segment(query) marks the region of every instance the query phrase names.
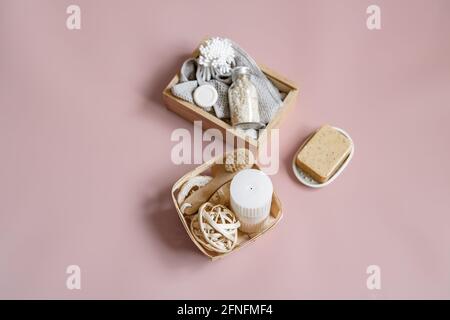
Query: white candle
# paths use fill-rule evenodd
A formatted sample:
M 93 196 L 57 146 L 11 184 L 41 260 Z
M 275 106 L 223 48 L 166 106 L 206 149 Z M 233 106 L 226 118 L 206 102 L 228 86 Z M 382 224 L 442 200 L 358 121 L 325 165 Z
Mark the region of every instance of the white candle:
M 265 222 L 269 216 L 270 212 L 273 189 L 272 183 L 269 177 L 262 171 L 254 169 L 246 169 L 239 172 L 232 180 L 230 187 L 230 201 L 233 212 L 235 213 L 241 224 L 240 230 L 249 233 L 259 232 L 264 226 Z

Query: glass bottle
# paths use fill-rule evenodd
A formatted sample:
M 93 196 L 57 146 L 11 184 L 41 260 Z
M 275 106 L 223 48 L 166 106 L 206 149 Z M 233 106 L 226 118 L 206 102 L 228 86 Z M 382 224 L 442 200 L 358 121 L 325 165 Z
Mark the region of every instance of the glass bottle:
M 232 78 L 233 82 L 228 91 L 229 104 L 230 108 L 231 122 L 232 126 L 242 129 L 260 129 L 265 125 L 260 122 L 260 119 L 258 97 L 258 93 L 255 86 L 253 84 L 250 79 L 251 72 L 248 67 L 237 67 L 233 69 Z

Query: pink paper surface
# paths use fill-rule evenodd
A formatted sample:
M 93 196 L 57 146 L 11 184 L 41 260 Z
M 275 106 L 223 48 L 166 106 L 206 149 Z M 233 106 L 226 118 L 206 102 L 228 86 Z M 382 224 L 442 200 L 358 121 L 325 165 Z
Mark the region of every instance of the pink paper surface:
M 223 7 L 212 1 L 50 1 L 1 0 L 0 11 L 0 298 L 209 298 L 264 299 L 343 298 L 379 299 L 404 298 L 450 298 L 450 122 L 450 1 L 228 1 Z M 283 123 L 280 132 L 280 171 L 271 178 L 283 205 L 284 219 L 276 228 L 251 246 L 212 264 L 191 243 L 171 203 L 170 188 L 177 179 L 196 165 L 175 165 L 170 161 L 172 131 L 177 128 L 193 129 L 190 123 L 165 109 L 161 97 L 162 90 L 200 40 L 208 34 L 229 37 L 242 45 L 254 58 L 296 82 L 301 90 L 297 105 Z M 326 122 L 342 128 L 351 134 L 356 146 L 354 158 L 341 177 L 324 189 L 314 191 L 299 184 L 291 171 L 291 158 L 307 134 Z M 66 7 L 75 2 L 82 12 L 82 30 L 71 31 L 66 28 Z M 380 5 L 382 30 L 371 31 L 366 28 L 366 8 L 372 4 Z M 82 290 L 66 289 L 67 265 L 80 265 Z M 368 290 L 366 269 L 370 264 L 381 267 L 381 290 Z

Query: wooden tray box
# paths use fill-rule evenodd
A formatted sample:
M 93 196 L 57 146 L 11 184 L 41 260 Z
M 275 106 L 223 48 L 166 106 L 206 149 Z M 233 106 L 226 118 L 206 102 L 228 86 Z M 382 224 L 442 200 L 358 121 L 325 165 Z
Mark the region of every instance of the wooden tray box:
M 201 120 L 204 129 L 215 128 L 220 130 L 225 138 L 228 131 L 236 138 L 244 142 L 246 146 L 258 149 L 267 139 L 270 134 L 271 129 L 278 128 L 282 119 L 294 105 L 298 94 L 298 88 L 294 83 L 273 71 L 265 66 L 258 65 L 263 72 L 280 91 L 286 93 L 286 96 L 281 107 L 272 120 L 266 127 L 265 134 L 260 134 L 257 140 L 253 139 L 238 132 L 230 125 L 224 121 L 207 112 L 195 105 L 173 96 L 171 92 L 172 87 L 179 82 L 179 74 L 174 77 L 163 91 L 163 99 L 168 109 L 176 113 L 182 117 L 192 122 Z M 198 58 L 199 52 L 197 48 L 191 56 Z
M 266 222 L 264 230 L 258 233 L 253 234 L 249 234 L 238 231 L 238 242 L 233 250 L 225 254 L 213 252 L 205 249 L 194 237 L 190 229 L 190 217 L 183 215 L 176 200 L 177 193 L 185 182 L 191 178 L 200 175 L 205 175 L 208 170 L 219 160 L 223 158 L 223 154 L 208 161 L 198 167 L 194 170 L 188 173 L 178 180 L 173 186 L 171 191 L 173 202 L 178 213 L 180 219 L 186 231 L 191 239 L 201 252 L 211 259 L 213 261 L 228 255 L 253 242 L 259 237 L 274 227 L 282 218 L 281 203 L 274 190 L 272 197 L 272 201 L 270 215 L 268 221 Z M 256 163 L 252 168 L 260 169 Z

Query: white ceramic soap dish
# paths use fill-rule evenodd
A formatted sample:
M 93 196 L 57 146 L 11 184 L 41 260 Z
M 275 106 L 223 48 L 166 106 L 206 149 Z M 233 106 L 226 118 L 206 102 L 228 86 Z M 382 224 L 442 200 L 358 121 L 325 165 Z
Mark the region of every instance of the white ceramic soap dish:
M 336 179 L 342 172 L 348 164 L 353 156 L 354 152 L 354 145 L 352 140 L 348 133 L 341 129 L 336 127 L 332 127 L 348 138 L 351 143 L 352 147 L 349 155 L 348 156 L 333 176 L 323 183 L 318 182 L 313 179 L 301 170 L 296 164 L 296 159 L 298 154 L 309 140 L 311 139 L 315 132 L 310 135 L 303 143 L 295 154 L 292 163 L 293 171 L 298 180 L 303 184 L 309 187 L 314 188 L 320 188 L 328 185 Z

